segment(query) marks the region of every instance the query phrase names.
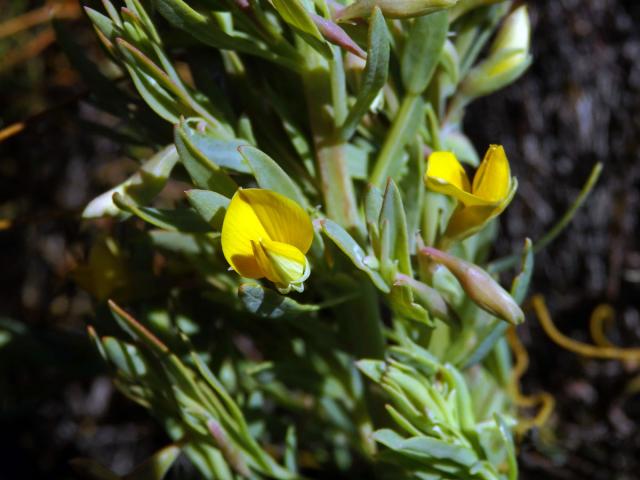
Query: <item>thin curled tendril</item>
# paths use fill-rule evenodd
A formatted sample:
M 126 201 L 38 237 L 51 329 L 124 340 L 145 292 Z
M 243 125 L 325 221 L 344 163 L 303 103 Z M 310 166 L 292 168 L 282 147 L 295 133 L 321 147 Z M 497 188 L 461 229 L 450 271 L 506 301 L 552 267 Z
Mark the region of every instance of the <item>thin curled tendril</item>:
M 595 309 L 592 315 L 590 323 L 592 337 L 598 345 L 592 345 L 575 340 L 568 337 L 558 330 L 553 321 L 544 300 L 541 295 L 534 295 L 531 300 L 532 307 L 545 332 L 553 342 L 567 350 L 589 358 L 631 361 L 640 361 L 640 348 L 623 348 L 615 346 L 608 341 L 604 335 L 603 328 L 605 321 L 613 321 L 614 311 L 609 305 L 602 305 Z
M 527 395 L 523 394 L 520 388 L 520 379 L 528 369 L 529 363 L 529 356 L 524 346 L 518 337 L 514 326 L 507 331 L 507 340 L 514 355 L 515 361 L 509 387 L 509 391 L 516 405 L 523 408 L 530 408 L 540 405 L 539 410 L 533 418 L 526 418 L 520 419 L 516 427 L 516 434 L 522 435 L 532 428 L 543 426 L 548 420 L 555 406 L 555 399 L 549 392 L 541 392 L 531 395 Z

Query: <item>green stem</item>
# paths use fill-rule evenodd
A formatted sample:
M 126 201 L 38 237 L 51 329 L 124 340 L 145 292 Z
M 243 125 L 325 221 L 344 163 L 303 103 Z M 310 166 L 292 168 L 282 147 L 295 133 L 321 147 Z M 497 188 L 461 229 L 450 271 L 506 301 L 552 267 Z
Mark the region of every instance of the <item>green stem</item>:
M 363 229 L 360 224 L 352 180 L 347 167 L 346 156 L 346 143 L 338 138 L 335 119 L 331 114 L 331 109 L 334 99 L 332 88 L 332 79 L 330 71 L 325 66 L 320 64 L 308 69 L 304 75 L 305 91 L 316 154 L 316 159 L 321 185 L 326 215 L 346 229 L 360 237 Z
M 402 150 L 410 139 L 414 138 L 415 133 L 420 125 L 425 103 L 421 95 L 408 93 L 404 98 L 376 161 L 371 177 L 370 182 L 381 189 L 392 169 L 393 163 L 398 161 Z

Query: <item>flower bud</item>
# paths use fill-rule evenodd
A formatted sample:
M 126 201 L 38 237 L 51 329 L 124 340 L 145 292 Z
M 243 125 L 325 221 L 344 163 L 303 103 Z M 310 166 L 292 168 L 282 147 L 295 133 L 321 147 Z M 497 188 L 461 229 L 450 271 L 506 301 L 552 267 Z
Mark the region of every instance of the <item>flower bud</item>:
M 431 247 L 424 247 L 419 252 L 437 263 L 445 266 L 456 278 L 466 293 L 479 307 L 501 319 L 515 325 L 523 322 L 524 316 L 523 312 L 508 292 L 503 289 L 486 271 L 473 264 Z
M 312 13 L 310 15 L 314 23 L 325 39 L 331 43 L 339 46 L 343 48 L 347 51 L 361 59 L 366 59 L 367 55 L 365 51 L 339 26 L 331 20 L 328 20 L 316 14 Z
M 410 18 L 424 15 L 454 6 L 459 0 L 359 0 L 338 12 L 335 17 L 337 21 L 342 22 L 358 18 L 368 18 L 375 7 L 378 7 L 386 18 Z
M 523 5 L 511 13 L 504 22 L 491 47 L 488 58 L 471 70 L 461 87 L 463 92 L 469 97 L 476 97 L 488 94 L 502 88 L 515 80 L 527 69 L 531 62 L 530 47 L 530 35 L 531 27 L 527 7 Z

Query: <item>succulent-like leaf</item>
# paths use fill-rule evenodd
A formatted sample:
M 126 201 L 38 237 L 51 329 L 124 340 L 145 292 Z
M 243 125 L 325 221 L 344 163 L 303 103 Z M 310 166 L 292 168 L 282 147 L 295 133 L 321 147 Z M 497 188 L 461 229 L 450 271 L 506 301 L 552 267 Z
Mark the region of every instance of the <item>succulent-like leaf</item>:
M 343 139 L 349 139 L 355 131 L 360 121 L 370 108 L 387 79 L 390 49 L 389 42 L 389 33 L 384 18 L 379 9 L 375 7 L 370 21 L 367 60 L 361 89 L 358 93 L 355 104 L 351 108 L 347 117 L 340 129 L 340 134 Z
M 323 232 L 328 238 L 332 240 L 337 247 L 349 258 L 358 269 L 366 273 L 377 288 L 384 292 L 389 292 L 390 290 L 388 286 L 378 272 L 369 267 L 366 263 L 366 254 L 360 245 L 349 235 L 349 233 L 336 223 L 328 219 L 323 219 L 320 224 Z
M 411 94 L 420 94 L 426 89 L 436 68 L 440 61 L 440 57 L 444 46 L 448 29 L 448 14 L 444 12 L 438 12 L 416 19 L 411 29 L 408 33 L 408 39 L 403 51 L 401 64 L 403 85 Z
M 218 231 L 221 229 L 225 213 L 230 201 L 230 199 L 216 192 L 205 190 L 192 189 L 185 192 L 188 200 L 197 212 L 214 230 Z
M 231 177 L 216 163 L 214 159 L 207 157 L 204 152 L 198 149 L 191 139 L 190 133 L 189 129 L 185 128 L 185 121 L 175 126 L 175 144 L 182 163 L 185 167 L 196 187 L 207 189 L 217 192 L 224 196 L 231 197 L 237 189 L 237 185 Z
M 274 160 L 260 150 L 250 146 L 244 146 L 239 148 L 240 153 L 249 166 L 258 184 L 262 188 L 272 190 L 286 196 L 300 205 L 304 208 L 308 208 L 308 200 L 302 192 L 300 188 Z
M 149 207 L 138 206 L 134 202 L 128 201 L 125 197 L 118 193 L 114 193 L 114 203 L 123 210 L 133 214 L 150 224 L 158 228 L 171 231 L 176 231 L 196 233 L 204 233 L 211 230 L 210 225 L 204 221 L 196 211 L 187 208 L 177 209 L 160 209 Z
M 316 305 L 309 305 L 301 304 L 290 298 L 263 287 L 257 284 L 251 284 L 247 283 L 241 285 L 238 290 L 238 294 L 246 309 L 250 312 L 262 318 L 270 318 L 293 317 L 303 314 L 317 311 L 320 307 Z

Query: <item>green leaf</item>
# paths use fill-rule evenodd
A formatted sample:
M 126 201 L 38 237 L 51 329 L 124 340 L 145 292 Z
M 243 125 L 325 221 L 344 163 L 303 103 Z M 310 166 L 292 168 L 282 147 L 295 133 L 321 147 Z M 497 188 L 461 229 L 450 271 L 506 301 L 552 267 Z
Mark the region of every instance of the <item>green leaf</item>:
M 147 74 L 137 67 L 125 61 L 124 66 L 128 72 L 137 90 L 149 107 L 158 115 L 169 123 L 176 124 L 181 114 L 181 111 L 177 101 L 152 77 Z
M 445 195 L 429 190 L 425 190 L 424 211 L 422 212 L 421 231 L 425 245 L 434 245 L 437 239 L 441 237 L 445 230 L 454 205 L 450 198 Z
M 295 28 L 295 29 L 312 37 L 319 41 L 324 43 L 324 39 L 310 15 L 300 0 L 272 0 L 272 5 L 285 22 Z
M 222 225 L 227 208 L 230 202 L 229 198 L 215 192 L 204 190 L 199 190 L 193 189 L 185 192 L 190 203 L 204 220 L 215 230 L 220 230 Z
M 389 42 L 389 35 L 384 18 L 377 6 L 374 10 L 370 23 L 367 60 L 363 78 L 362 87 L 352 108 L 340 129 L 340 137 L 347 141 L 354 133 L 360 121 L 370 108 L 377 95 L 386 82 L 388 71 L 390 47 Z
M 384 221 L 389 223 L 384 227 L 389 233 L 389 244 L 391 259 L 392 262 L 397 262 L 398 270 L 403 273 L 409 276 L 413 276 L 410 257 L 406 218 L 401 196 L 396 184 L 390 177 L 387 184 L 380 213 L 379 222 L 379 227 L 382 232 Z M 381 259 L 381 266 L 386 264 L 386 259 Z
M 338 11 L 337 16 L 338 21 L 345 21 L 369 16 L 374 7 L 379 7 L 384 15 L 389 18 L 408 18 L 417 17 L 450 7 L 456 4 L 458 0 L 357 0 L 346 7 Z
M 410 296 L 404 293 L 412 303 L 413 302 L 427 310 L 430 315 L 441 320 L 454 328 L 460 328 L 460 320 L 455 312 L 447 303 L 442 295 L 435 289 L 424 283 L 417 280 L 410 276 L 400 274 L 395 277 L 394 287 L 405 287 L 410 288 L 412 295 Z M 427 319 L 426 323 L 431 324 L 432 322 Z M 416 320 L 425 321 L 422 319 L 416 318 Z
M 108 17 L 97 11 L 89 7 L 84 7 L 85 12 L 93 24 L 95 29 L 110 41 L 114 41 L 117 35 L 121 33 L 120 25 L 118 25 Z M 119 19 L 116 11 L 115 16 Z
M 190 129 L 186 128 L 186 124 L 184 121 L 175 127 L 175 144 L 181 160 L 196 187 L 214 191 L 228 197 L 232 196 L 238 188 L 233 179 L 212 159 L 208 157 L 194 145 L 191 139 Z
M 386 429 L 375 431 L 373 435 L 376 441 L 397 452 L 407 457 L 425 462 L 427 464 L 431 464 L 437 461 L 448 461 L 467 468 L 471 467 L 479 460 L 474 451 L 469 448 L 449 443 L 430 437 L 412 437 L 405 439 L 392 430 Z
M 227 464 L 220 450 L 209 444 L 209 439 L 205 437 L 204 441 L 193 441 L 188 443 L 183 449 L 185 454 L 196 468 L 203 479 L 208 480 L 233 480 L 236 478 Z
M 370 183 L 367 187 L 365 198 L 365 218 L 368 225 L 373 224 L 377 226 L 380 216 L 383 200 L 383 193 L 375 186 Z
M 404 176 L 400 183 L 400 190 L 402 193 L 403 203 L 405 207 L 409 248 L 409 254 L 416 254 L 416 241 L 420 228 L 421 216 L 424 206 L 425 195 L 424 176 L 426 163 L 424 159 L 424 144 L 419 137 L 414 143 L 410 145 L 409 156 L 409 170 L 410 174 Z
M 401 65 L 402 80 L 407 91 L 413 94 L 421 94 L 427 87 L 436 68 L 439 63 L 448 30 L 448 14 L 445 10 L 417 18 L 407 36 L 408 39 L 402 52 Z
M 170 445 L 158 451 L 152 456 L 140 465 L 132 472 L 125 476 L 125 480 L 162 480 L 168 472 L 171 467 L 180 454 L 182 450 L 175 445 Z
M 429 312 L 420 303 L 415 301 L 414 294 L 411 288 L 407 285 L 394 283 L 391 288 L 389 299 L 392 308 L 395 313 L 400 316 L 406 318 L 422 323 L 428 326 L 432 327 L 434 324 Z
M 317 305 L 307 305 L 301 304 L 286 296 L 279 294 L 272 290 L 265 288 L 259 284 L 241 284 L 238 290 L 239 297 L 248 311 L 262 318 L 270 318 L 293 317 L 306 313 L 315 312 L 321 308 Z
M 285 441 L 285 446 L 284 459 L 285 467 L 290 471 L 294 473 L 298 473 L 297 456 L 297 445 L 298 445 L 295 425 L 288 425 Z
M 239 147 L 249 145 L 248 141 L 243 139 L 223 140 L 214 137 L 211 132 L 207 129 L 203 131 L 195 128 L 191 128 L 187 123 L 183 123 L 182 129 L 188 137 L 189 141 L 198 152 L 212 162 L 220 167 L 242 173 L 251 173 L 251 169 L 238 150 Z
M 122 329 L 135 339 L 140 341 L 150 348 L 153 351 L 161 355 L 169 353 L 168 347 L 162 343 L 159 339 L 144 326 L 114 302 L 110 300 L 108 304 L 114 318 Z
M 262 42 L 256 41 L 250 37 L 236 32 L 233 36 L 222 30 L 215 20 L 195 10 L 182 0 L 155 0 L 154 3 L 161 14 L 170 24 L 179 29 L 184 31 L 206 45 L 219 49 L 228 50 L 235 50 L 245 53 L 262 57 L 296 70 L 300 67 L 296 62 L 279 56 L 274 49 Z
M 102 339 L 102 345 L 110 362 L 117 370 L 119 375 L 124 376 L 128 381 L 139 383 L 141 379 L 147 375 L 149 371 L 146 361 L 142 356 L 138 348 L 133 345 L 123 342 L 116 338 L 107 336 Z
M 374 382 L 379 384 L 382 380 L 384 373 L 386 369 L 386 365 L 385 361 L 364 359 L 356 362 L 356 366 L 360 371 Z
M 450 364 L 447 364 L 443 366 L 444 374 L 448 376 L 451 382 L 451 388 L 455 390 L 455 396 L 457 408 L 457 412 L 461 427 L 464 433 L 468 435 L 475 433 L 476 422 L 474 416 L 472 399 L 465 379 L 461 372 Z
M 150 207 L 141 207 L 132 202 L 128 201 L 125 197 L 118 193 L 114 193 L 114 202 L 119 208 L 135 215 L 154 226 L 165 230 L 196 233 L 203 233 L 211 231 L 211 226 L 202 219 L 200 215 L 193 210 L 184 208 L 176 209 L 158 209 Z
M 444 150 L 452 151 L 461 162 L 466 163 L 474 167 L 478 166 L 480 162 L 480 159 L 477 152 L 468 137 L 462 133 L 457 131 L 452 131 L 442 136 L 442 145 Z
M 349 258 L 358 269 L 366 273 L 377 288 L 387 294 L 390 290 L 388 286 L 378 272 L 369 267 L 366 262 L 366 254 L 349 233 L 336 223 L 329 219 L 323 219 L 320 223 L 323 233 L 332 240 L 337 247 Z
M 82 218 L 98 218 L 104 216 L 122 216 L 123 212 L 113 203 L 113 195 L 117 193 L 125 197 L 128 201 L 139 205 L 149 203 L 164 187 L 170 174 L 178 160 L 178 153 L 173 145 L 169 145 L 157 153 L 143 164 L 138 172 L 137 172 L 124 182 L 92 200 L 85 208 L 82 214 Z
M 255 178 L 258 184 L 261 188 L 272 190 L 281 194 L 300 204 L 305 209 L 309 208 L 308 200 L 302 192 L 300 188 L 275 161 L 259 149 L 249 146 L 242 146 L 238 150 L 250 167 Z
M 494 419 L 498 427 L 499 432 L 504 444 L 506 452 L 508 469 L 508 480 L 518 480 L 518 467 L 514 443 L 511 431 L 507 425 L 502 415 L 498 413 L 494 413 Z
M 153 246 L 174 253 L 191 256 L 206 256 L 212 258 L 216 252 L 214 242 L 213 234 L 191 234 L 174 231 L 158 230 L 153 230 L 148 232 Z
M 145 9 L 142 4 L 139 0 L 125 0 L 128 9 L 132 11 L 137 18 L 139 23 L 144 29 L 147 34 L 154 43 L 161 43 L 161 39 L 152 20 Z

